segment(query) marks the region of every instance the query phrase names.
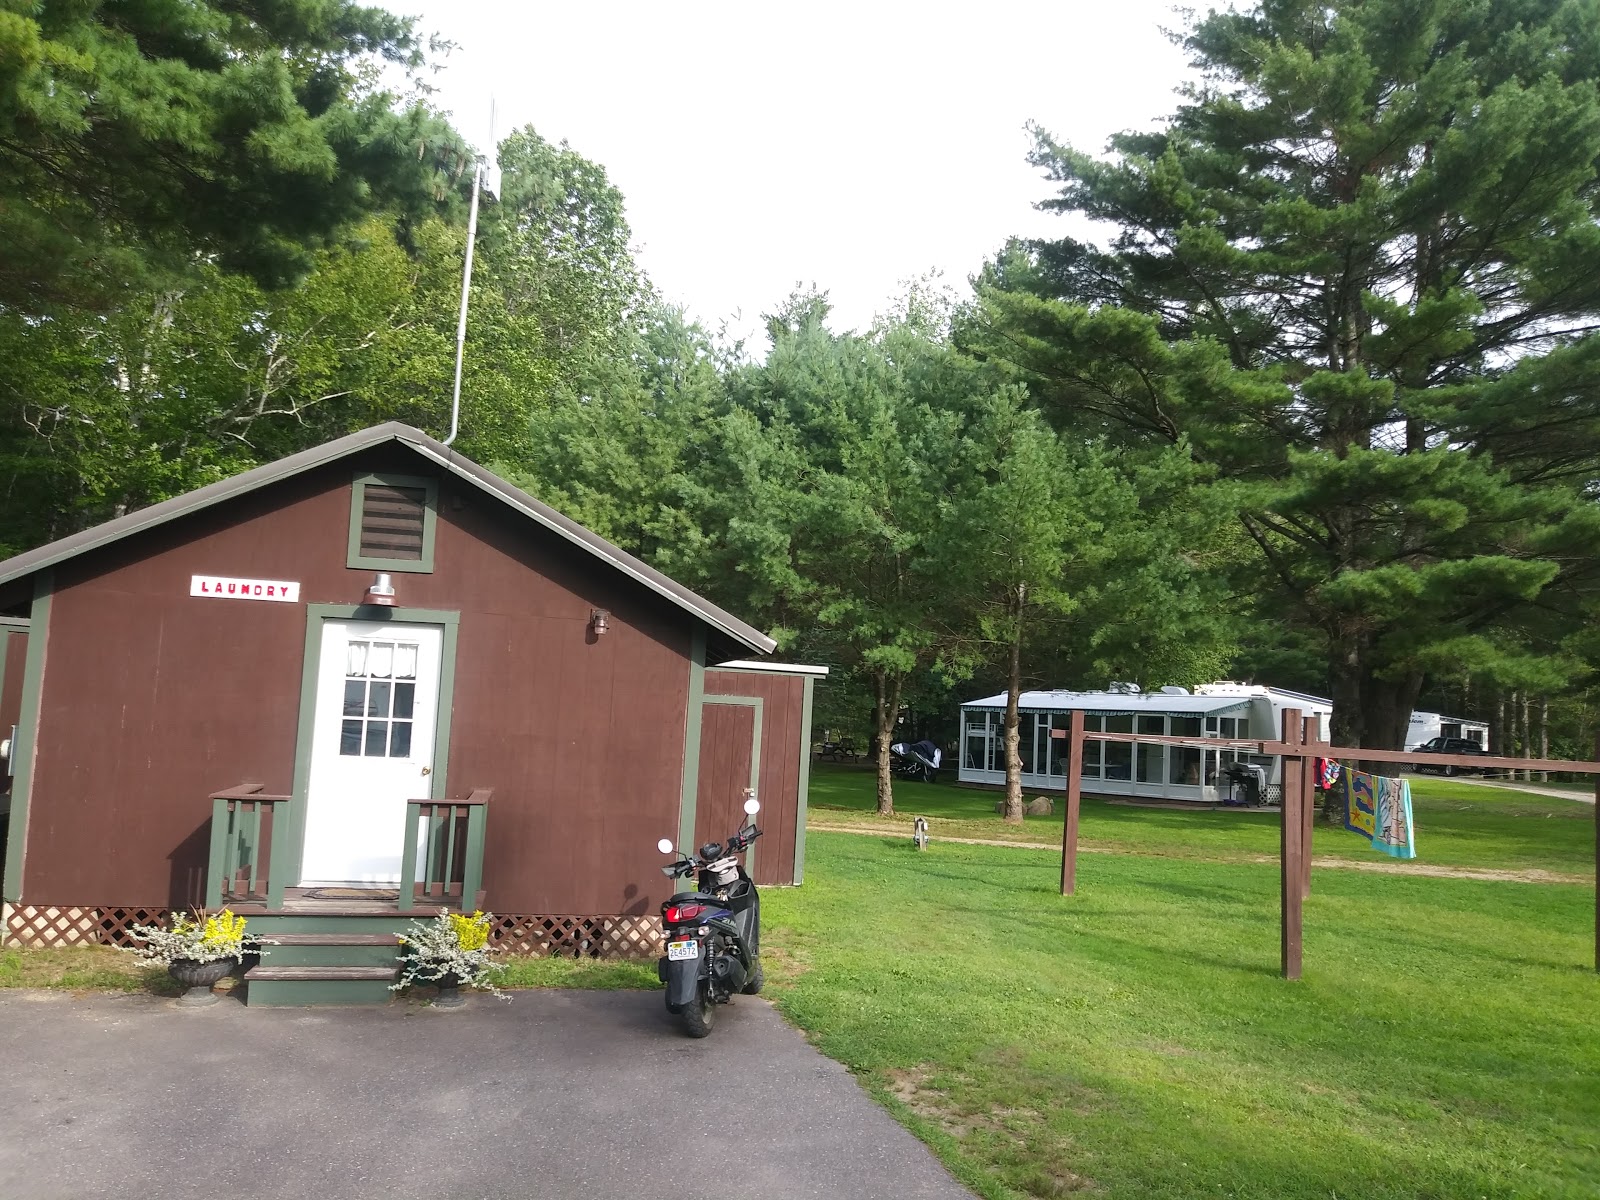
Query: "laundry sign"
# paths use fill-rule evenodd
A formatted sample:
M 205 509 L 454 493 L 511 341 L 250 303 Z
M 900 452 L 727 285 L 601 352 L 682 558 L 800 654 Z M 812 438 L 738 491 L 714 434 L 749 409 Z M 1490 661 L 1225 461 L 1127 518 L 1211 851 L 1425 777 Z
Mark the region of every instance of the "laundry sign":
M 300 583 L 296 581 L 285 581 L 222 577 L 210 575 L 192 575 L 190 596 L 200 597 L 242 599 L 296 603 L 299 599 Z

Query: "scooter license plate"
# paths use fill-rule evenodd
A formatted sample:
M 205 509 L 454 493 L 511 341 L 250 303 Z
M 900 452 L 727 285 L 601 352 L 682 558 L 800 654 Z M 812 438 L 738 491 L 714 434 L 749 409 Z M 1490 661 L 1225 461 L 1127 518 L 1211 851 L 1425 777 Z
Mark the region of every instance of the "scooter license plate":
M 669 960 L 693 960 L 699 958 L 699 944 L 697 940 L 686 940 L 669 942 L 667 948 L 667 956 Z

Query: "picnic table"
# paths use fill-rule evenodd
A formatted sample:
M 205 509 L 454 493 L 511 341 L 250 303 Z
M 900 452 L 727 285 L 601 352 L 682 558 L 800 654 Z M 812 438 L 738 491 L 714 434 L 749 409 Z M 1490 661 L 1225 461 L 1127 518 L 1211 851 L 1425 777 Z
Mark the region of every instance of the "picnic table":
M 820 748 L 817 753 L 818 759 L 828 759 L 832 761 L 853 761 L 862 756 L 853 744 L 853 739 L 847 737 L 836 740 L 825 740 L 820 743 Z

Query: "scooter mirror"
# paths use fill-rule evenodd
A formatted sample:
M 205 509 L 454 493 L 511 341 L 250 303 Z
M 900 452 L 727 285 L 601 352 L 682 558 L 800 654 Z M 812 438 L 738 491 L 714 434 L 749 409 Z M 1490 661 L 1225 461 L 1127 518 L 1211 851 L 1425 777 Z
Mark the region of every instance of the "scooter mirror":
M 674 844 L 670 839 L 662 838 L 657 843 L 658 849 L 662 854 L 674 852 Z
M 761 806 L 759 802 L 755 797 L 752 796 L 745 801 L 743 807 L 745 812 L 752 816 L 759 812 Z

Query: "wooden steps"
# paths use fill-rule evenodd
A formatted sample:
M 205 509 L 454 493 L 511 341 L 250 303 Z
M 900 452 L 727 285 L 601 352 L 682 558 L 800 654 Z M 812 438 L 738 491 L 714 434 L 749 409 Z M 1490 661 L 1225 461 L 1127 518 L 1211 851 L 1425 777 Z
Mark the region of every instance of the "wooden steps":
M 383 980 L 393 983 L 399 970 L 377 966 L 283 966 L 275 967 L 257 966 L 247 973 L 246 978 L 273 982 L 309 980 Z
M 394 948 L 398 943 L 397 935 L 384 933 L 343 933 L 339 932 L 301 933 L 285 932 L 273 935 L 273 940 L 277 946 L 382 945 Z
M 389 920 L 375 920 L 373 913 L 340 914 L 323 911 L 310 920 L 305 914 L 282 914 L 278 919 L 256 918 L 252 923 L 267 942 L 260 963 L 245 973 L 246 1003 L 251 1006 L 282 1006 L 334 1004 L 382 1004 L 394 999 L 390 987 L 399 979 L 399 931 L 406 924 L 400 914 L 391 914 Z

